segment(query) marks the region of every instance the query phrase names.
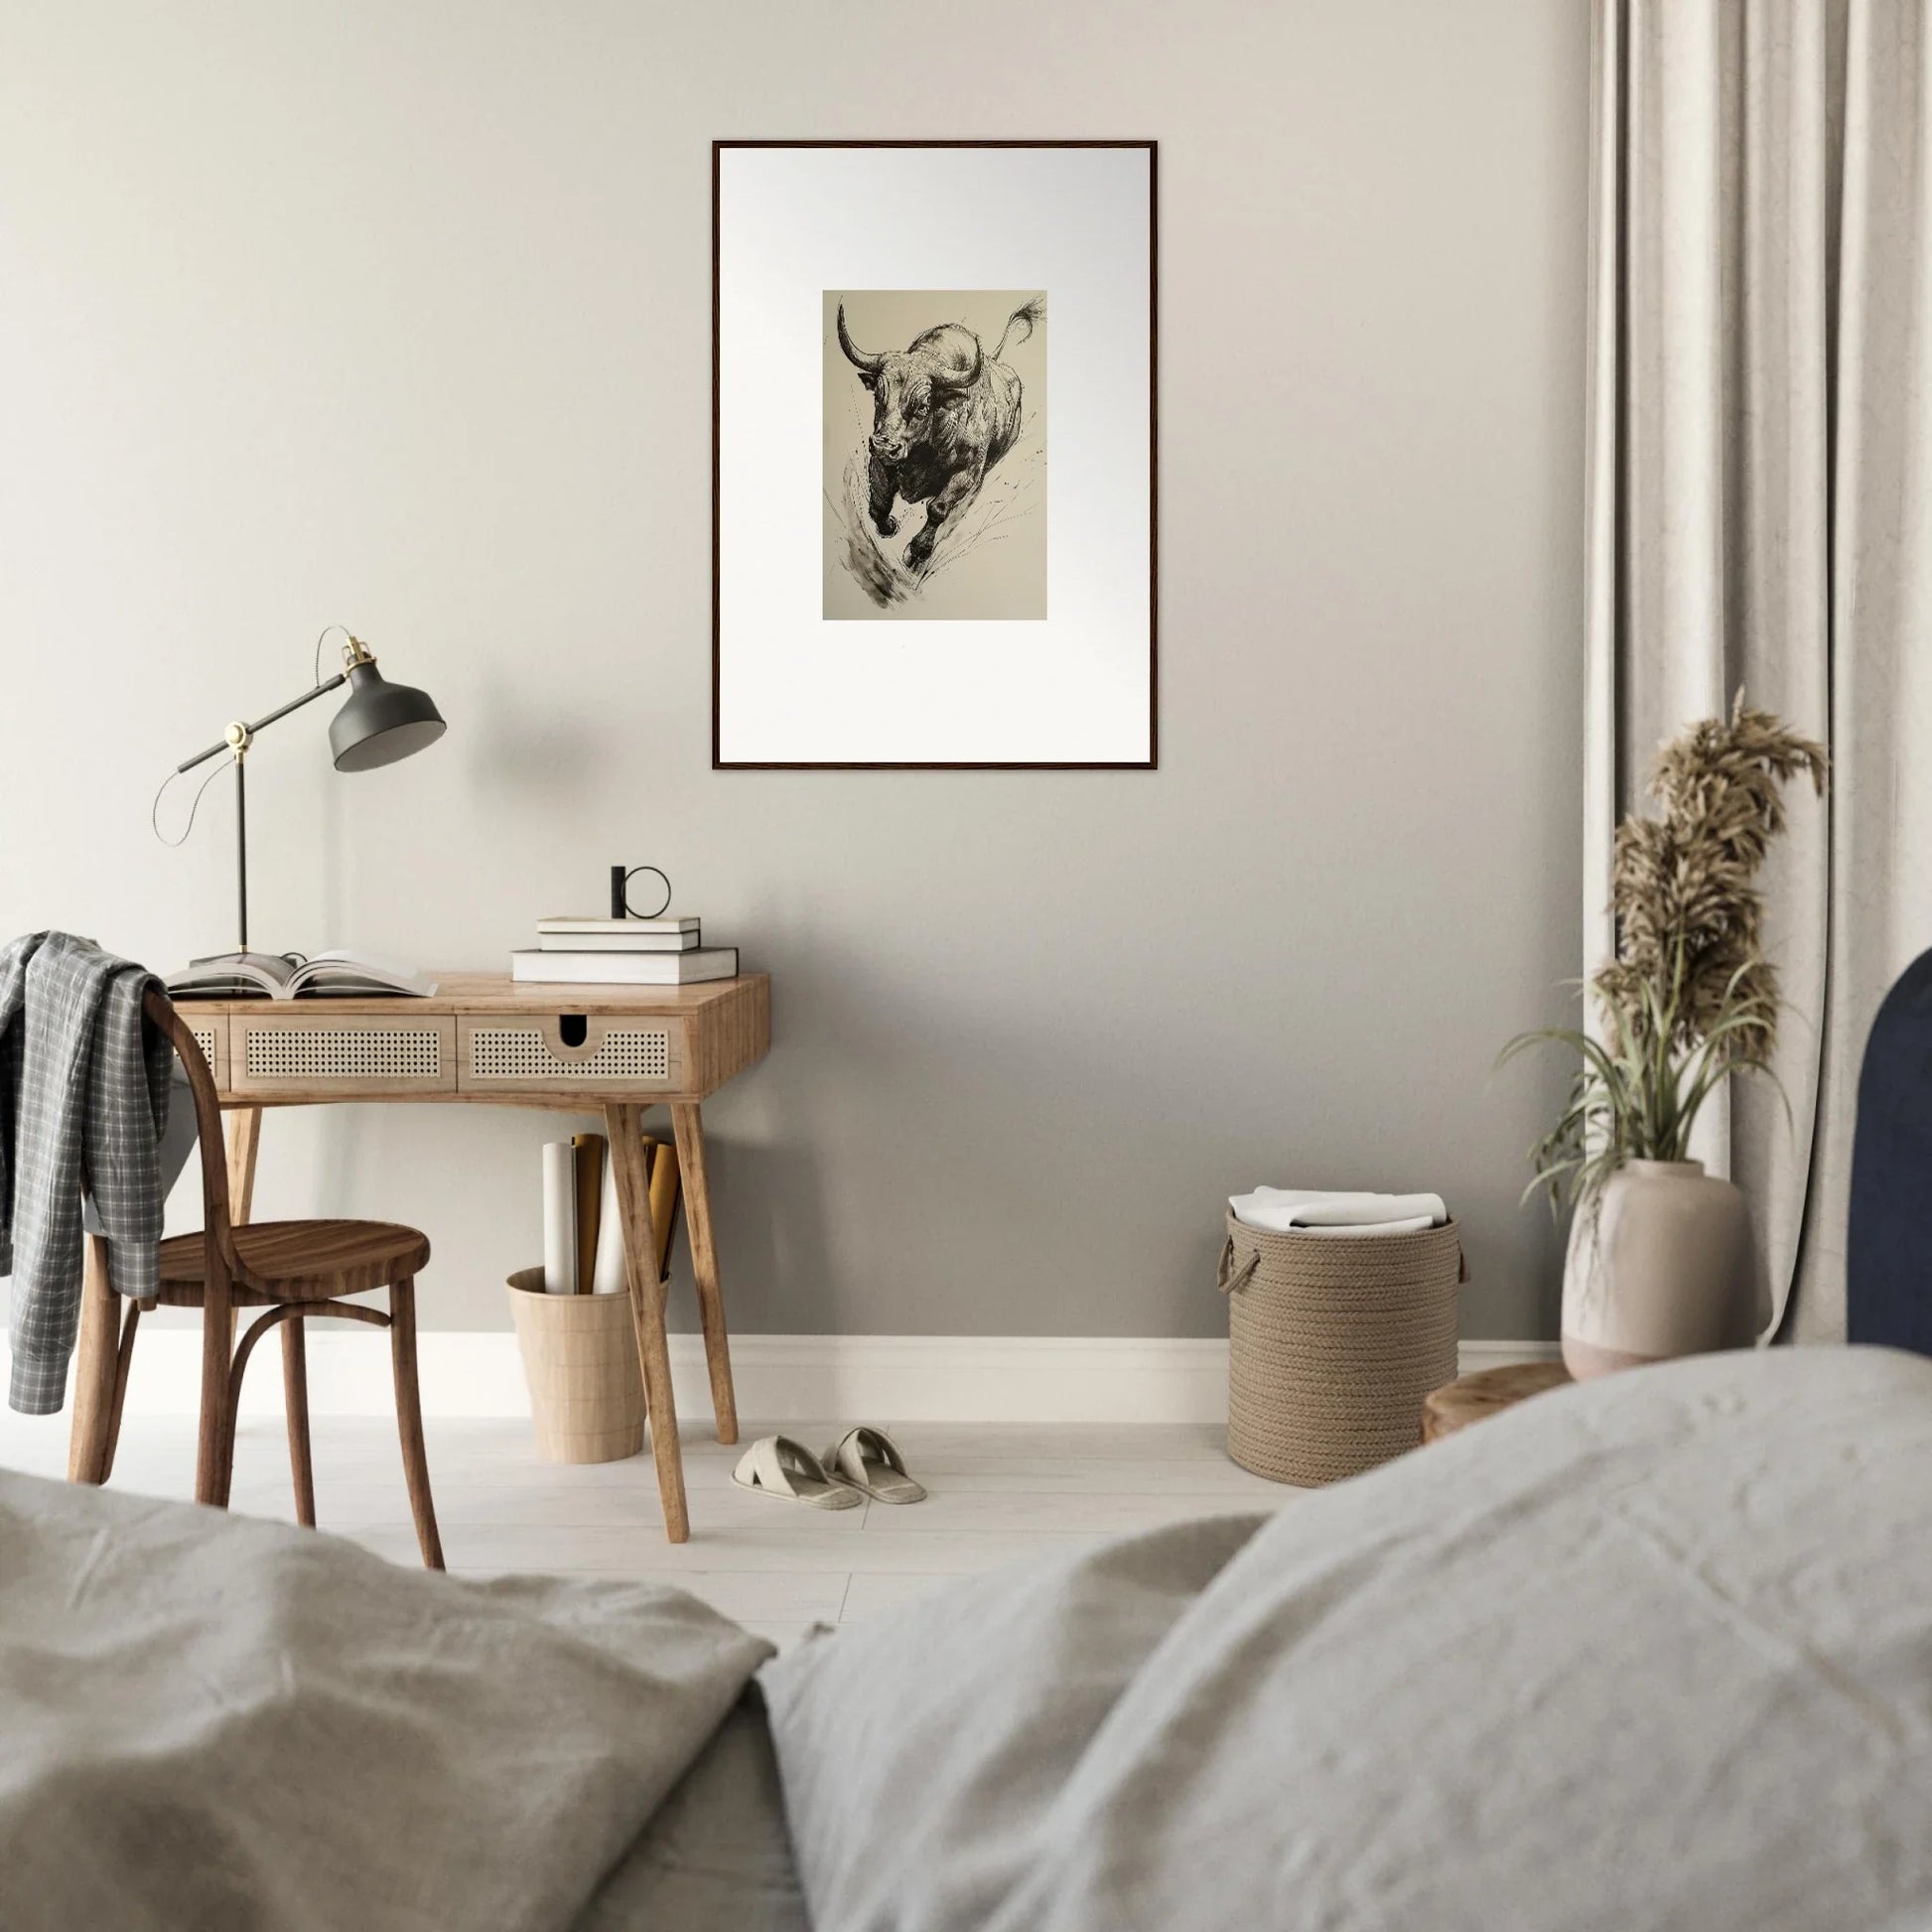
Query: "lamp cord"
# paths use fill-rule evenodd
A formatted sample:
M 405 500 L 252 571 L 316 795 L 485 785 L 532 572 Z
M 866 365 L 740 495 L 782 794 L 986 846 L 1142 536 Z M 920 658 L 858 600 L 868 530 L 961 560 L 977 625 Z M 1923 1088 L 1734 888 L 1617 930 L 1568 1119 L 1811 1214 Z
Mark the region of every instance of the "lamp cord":
M 185 843 L 191 832 L 201 800 L 207 787 L 229 767 L 217 762 L 195 792 L 186 823 L 179 837 L 171 839 L 161 832 L 158 820 L 159 807 L 163 796 L 170 785 L 183 774 L 179 771 L 171 772 L 158 788 L 151 806 L 151 826 L 158 840 L 166 846 L 178 847 Z
M 191 803 L 187 821 L 178 837 L 171 839 L 162 833 L 159 824 L 159 807 L 164 794 L 177 777 L 184 775 L 180 770 L 172 772 L 163 780 L 154 797 L 150 813 L 151 828 L 159 841 L 170 848 L 182 846 L 191 834 L 201 800 L 207 787 L 226 767 L 218 762 L 197 790 Z M 312 671 L 312 685 L 321 686 L 320 664 L 322 644 L 332 631 L 341 630 L 345 637 L 350 634 L 342 623 L 333 623 L 324 627 L 316 641 Z
M 320 660 L 322 644 L 332 630 L 340 630 L 347 638 L 350 634 L 342 623 L 333 623 L 324 627 L 316 642 L 312 675 L 312 682 L 317 685 L 321 685 Z

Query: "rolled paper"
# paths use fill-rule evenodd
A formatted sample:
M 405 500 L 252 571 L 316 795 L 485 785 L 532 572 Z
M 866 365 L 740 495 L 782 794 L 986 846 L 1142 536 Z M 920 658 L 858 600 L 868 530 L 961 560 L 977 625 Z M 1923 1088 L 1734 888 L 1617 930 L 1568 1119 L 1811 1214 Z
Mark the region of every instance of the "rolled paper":
M 606 1160 L 601 1196 L 598 1238 L 591 1286 L 594 1293 L 611 1294 L 627 1292 L 622 1236 L 622 1224 L 618 1200 L 615 1160 Z
M 574 1291 L 586 1294 L 592 1292 L 595 1273 L 595 1261 L 601 1223 L 601 1199 L 606 1164 L 607 1141 L 602 1134 L 582 1133 L 572 1137 L 575 1172 L 577 1258 Z
M 649 1197 L 655 1246 L 655 1263 L 659 1281 L 667 1274 L 674 1219 L 680 1197 L 680 1173 L 678 1155 L 674 1144 L 653 1141 L 649 1182 Z
M 547 1142 L 542 1149 L 543 1261 L 544 1289 L 547 1294 L 572 1294 L 576 1292 L 577 1252 L 575 1151 L 570 1141 Z

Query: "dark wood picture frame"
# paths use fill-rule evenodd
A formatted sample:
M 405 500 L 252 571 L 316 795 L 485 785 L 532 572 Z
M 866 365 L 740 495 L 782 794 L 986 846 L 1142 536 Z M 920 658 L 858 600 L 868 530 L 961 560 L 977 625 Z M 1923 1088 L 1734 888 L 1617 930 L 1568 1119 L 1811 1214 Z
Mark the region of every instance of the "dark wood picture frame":
M 1158 142 L 1152 139 L 714 139 L 711 160 L 712 325 L 712 767 L 721 770 L 1155 770 L 1159 768 L 1159 449 L 1158 445 L 1159 264 Z M 1149 734 L 1147 759 L 1126 760 L 726 760 L 721 747 L 721 162 L 727 149 L 1144 149 L 1148 155 L 1149 222 Z

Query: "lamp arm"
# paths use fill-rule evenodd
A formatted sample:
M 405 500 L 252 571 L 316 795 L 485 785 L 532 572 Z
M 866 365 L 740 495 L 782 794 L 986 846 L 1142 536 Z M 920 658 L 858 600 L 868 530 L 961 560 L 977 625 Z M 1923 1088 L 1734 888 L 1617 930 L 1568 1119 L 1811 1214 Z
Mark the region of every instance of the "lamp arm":
M 318 683 L 294 699 L 241 728 L 244 743 L 256 733 L 345 682 L 347 673 L 343 671 L 325 681 Z M 177 775 L 184 773 L 211 759 L 233 750 L 232 740 L 224 738 L 176 766 Z

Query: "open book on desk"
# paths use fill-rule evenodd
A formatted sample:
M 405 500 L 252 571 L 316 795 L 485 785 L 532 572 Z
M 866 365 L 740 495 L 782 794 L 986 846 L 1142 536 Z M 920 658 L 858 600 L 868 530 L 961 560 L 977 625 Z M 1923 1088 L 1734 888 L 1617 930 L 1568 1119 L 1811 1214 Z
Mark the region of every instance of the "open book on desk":
M 335 949 L 306 958 L 301 955 L 229 954 L 197 961 L 167 977 L 165 984 L 171 997 L 184 998 L 292 1000 L 303 997 L 406 996 L 431 997 L 438 983 L 409 964 Z

